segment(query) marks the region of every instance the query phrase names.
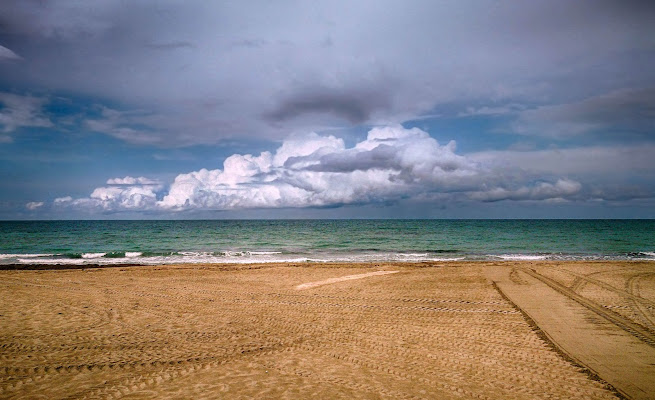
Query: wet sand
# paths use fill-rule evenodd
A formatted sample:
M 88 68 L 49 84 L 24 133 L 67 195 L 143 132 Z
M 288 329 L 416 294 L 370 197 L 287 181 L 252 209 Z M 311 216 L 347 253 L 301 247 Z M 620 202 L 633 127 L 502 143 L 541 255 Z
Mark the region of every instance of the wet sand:
M 628 335 L 639 349 L 654 347 L 648 336 L 655 332 L 655 263 L 639 262 L 500 262 L 429 264 L 334 264 L 196 265 L 0 271 L 0 398 L 125 398 L 129 399 L 180 398 L 349 398 L 448 398 L 511 399 L 557 398 L 570 399 L 613 399 L 619 395 L 605 381 L 624 384 L 625 376 L 617 380 L 612 368 L 603 371 L 569 348 L 565 349 L 555 330 L 540 314 L 553 315 L 539 305 L 564 295 L 563 303 L 581 305 L 566 316 L 572 321 L 591 322 L 593 334 Z M 569 290 L 561 293 L 531 274 L 531 270 Z M 655 381 L 649 369 L 632 372 L 642 380 Z M 611 311 L 614 322 L 588 307 Z M 576 338 L 579 330 L 571 329 L 565 335 Z M 591 303 L 585 306 L 573 294 Z M 632 392 L 616 387 L 627 396 Z

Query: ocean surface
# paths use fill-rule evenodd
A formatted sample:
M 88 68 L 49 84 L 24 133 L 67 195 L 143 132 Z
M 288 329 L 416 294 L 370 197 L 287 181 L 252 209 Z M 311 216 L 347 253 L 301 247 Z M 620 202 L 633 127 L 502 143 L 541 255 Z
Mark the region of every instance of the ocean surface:
M 211 263 L 369 261 L 408 261 L 511 260 L 610 260 L 655 259 L 655 220 L 237 220 L 201 220 L 189 221 L 0 221 L 0 264 L 132 264 Z

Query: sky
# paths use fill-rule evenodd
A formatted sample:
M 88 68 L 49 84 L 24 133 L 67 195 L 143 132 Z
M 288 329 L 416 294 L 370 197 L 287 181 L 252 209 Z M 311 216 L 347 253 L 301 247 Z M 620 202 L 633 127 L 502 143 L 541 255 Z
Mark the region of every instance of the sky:
M 0 9 L 0 219 L 176 219 L 199 218 L 655 218 L 655 4 L 648 1 L 385 1 L 208 1 L 3 0 Z

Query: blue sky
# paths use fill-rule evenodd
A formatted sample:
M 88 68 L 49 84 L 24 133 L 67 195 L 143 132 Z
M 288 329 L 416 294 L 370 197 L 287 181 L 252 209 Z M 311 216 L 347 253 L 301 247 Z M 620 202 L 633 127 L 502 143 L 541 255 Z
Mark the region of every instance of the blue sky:
M 0 4 L 0 174 L 0 219 L 273 218 L 655 218 L 655 8 L 649 2 L 557 1 L 442 2 L 438 1 L 279 2 L 101 1 L 5 1 Z

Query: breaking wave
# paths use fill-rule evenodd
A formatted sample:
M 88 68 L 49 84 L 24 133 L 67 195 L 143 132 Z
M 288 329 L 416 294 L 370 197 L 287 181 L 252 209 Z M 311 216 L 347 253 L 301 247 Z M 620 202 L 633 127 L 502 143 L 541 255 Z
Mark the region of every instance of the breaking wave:
M 20 264 L 29 265 L 113 265 L 128 264 L 135 265 L 180 264 L 186 263 L 221 264 L 327 262 L 442 262 L 465 261 L 529 261 L 552 260 L 655 260 L 655 252 L 640 252 L 616 254 L 576 254 L 554 253 L 518 253 L 484 254 L 467 253 L 462 251 L 443 251 L 403 252 L 368 249 L 359 251 L 317 250 L 298 250 L 292 251 L 262 250 L 183 251 L 94 251 L 75 253 L 47 254 L 24 254 L 14 253 L 0 254 L 0 265 Z

